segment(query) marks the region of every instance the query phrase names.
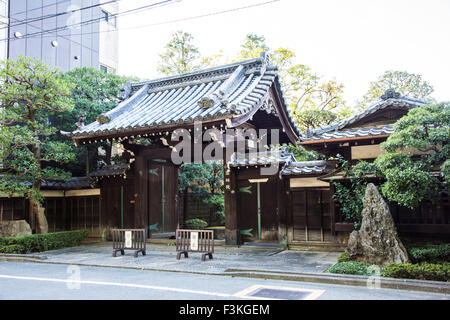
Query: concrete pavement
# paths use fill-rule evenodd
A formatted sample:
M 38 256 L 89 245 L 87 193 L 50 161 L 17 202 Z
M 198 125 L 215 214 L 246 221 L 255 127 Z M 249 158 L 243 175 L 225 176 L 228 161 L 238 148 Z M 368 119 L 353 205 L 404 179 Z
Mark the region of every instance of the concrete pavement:
M 418 300 L 449 300 L 449 295 L 413 291 L 386 289 L 372 289 L 365 287 L 359 287 L 342 285 L 266 279 L 268 280 L 234 277 L 227 277 L 204 274 L 192 274 L 129 269 L 46 264 L 24 263 L 0 261 L 0 300 L 44 299 L 57 300 L 79 299 L 88 300 L 130 299 L 161 300 L 249 300 L 253 299 L 324 300 Z M 173 315 L 174 310 L 165 310 Z M 263 301 L 257 303 L 264 305 Z
M 133 251 L 125 251 L 125 256 L 112 257 L 112 242 L 102 242 L 29 255 L 0 255 L 0 260 L 73 265 L 95 267 L 101 267 L 187 273 L 197 274 L 283 280 L 360 286 L 366 287 L 375 280 L 377 285 L 381 288 L 387 288 L 442 293 L 450 293 L 450 284 L 444 282 L 374 277 L 322 273 L 337 262 L 338 252 L 321 252 L 285 250 L 274 247 L 216 247 L 213 260 L 201 261 L 201 254 L 190 253 L 188 258 L 181 257 L 181 260 L 176 260 L 175 246 L 156 244 L 147 245 L 147 255 L 134 258 Z

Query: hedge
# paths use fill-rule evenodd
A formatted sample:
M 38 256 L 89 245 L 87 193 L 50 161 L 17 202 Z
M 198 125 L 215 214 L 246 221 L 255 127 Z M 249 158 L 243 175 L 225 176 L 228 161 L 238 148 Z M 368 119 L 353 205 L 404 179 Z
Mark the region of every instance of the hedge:
M 427 263 L 423 262 L 418 264 L 404 263 L 405 264 L 398 263 L 390 264 L 385 267 L 382 275 L 386 277 L 399 278 L 416 279 L 423 280 L 446 281 L 450 281 L 450 263 L 446 262 L 438 263 Z
M 416 247 L 408 248 L 408 252 L 411 259 L 414 263 L 424 262 L 435 263 L 445 261 L 450 263 L 450 243 L 445 244 L 435 245 L 429 245 L 426 247 Z
M 331 273 L 343 274 L 362 275 L 373 275 L 368 270 L 369 267 L 374 266 L 378 268 L 377 266 L 365 262 L 353 261 L 345 261 L 343 262 L 339 262 L 334 265 L 328 269 L 327 268 L 326 272 Z M 381 273 L 381 268 L 380 271 Z
M 185 224 L 188 229 L 205 229 L 208 225 L 209 224 L 205 221 L 201 219 L 196 218 L 194 219 L 187 220 L 186 219 Z
M 77 246 L 88 237 L 89 232 L 86 230 L 78 230 L 74 231 L 69 231 L 41 234 L 26 235 L 17 237 L 10 237 L 0 238 L 0 252 L 6 253 L 24 253 L 39 252 L 67 247 Z M 7 252 L 3 252 L 2 250 L 9 251 Z
M 17 244 L 14 244 L 10 245 L 0 246 L 0 253 L 24 253 L 25 249 L 22 245 Z

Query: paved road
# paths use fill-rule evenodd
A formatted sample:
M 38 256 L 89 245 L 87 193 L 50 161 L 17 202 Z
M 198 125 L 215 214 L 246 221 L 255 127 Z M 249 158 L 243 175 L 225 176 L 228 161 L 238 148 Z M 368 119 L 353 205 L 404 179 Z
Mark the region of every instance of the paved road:
M 116 299 L 144 299 L 155 300 L 160 299 L 169 300 L 173 299 L 184 300 L 213 300 L 274 298 L 295 299 L 347 299 L 351 300 L 366 299 L 438 299 L 450 300 L 449 295 L 410 291 L 387 289 L 371 289 L 364 287 L 324 284 L 277 280 L 268 280 L 233 277 L 190 274 L 175 272 L 165 272 L 109 268 L 85 267 L 62 265 L 0 261 L 0 300 L 15 299 L 50 299 L 54 300 L 79 299 L 99 299 L 103 300 Z

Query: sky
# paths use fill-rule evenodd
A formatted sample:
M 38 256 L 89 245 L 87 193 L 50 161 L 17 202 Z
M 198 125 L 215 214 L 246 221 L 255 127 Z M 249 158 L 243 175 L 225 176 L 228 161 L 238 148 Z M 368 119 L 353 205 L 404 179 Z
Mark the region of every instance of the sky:
M 118 24 L 119 32 L 119 74 L 139 77 L 143 79 L 152 79 L 160 77 L 156 69 L 165 45 L 173 32 L 180 30 L 191 33 L 202 56 L 214 55 L 222 49 L 226 57 L 234 58 L 238 53 L 247 33 L 253 33 L 264 36 L 270 48 L 287 47 L 296 53 L 296 62 L 307 65 L 325 80 L 333 79 L 345 85 L 345 100 L 351 107 L 367 92 L 370 82 L 375 80 L 387 70 L 395 70 L 421 74 L 435 89 L 432 96 L 439 101 L 450 101 L 450 0 L 285 0 L 273 1 L 264 5 L 193 19 L 176 22 L 172 21 L 267 2 L 271 0 L 179 0 L 167 5 L 120 17 Z M 162 0 L 122 0 L 119 4 L 120 12 Z

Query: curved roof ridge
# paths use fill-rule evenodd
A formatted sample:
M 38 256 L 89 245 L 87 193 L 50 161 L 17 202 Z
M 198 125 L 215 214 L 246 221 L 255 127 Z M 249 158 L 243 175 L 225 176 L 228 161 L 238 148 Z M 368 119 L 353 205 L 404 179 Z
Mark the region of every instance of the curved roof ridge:
M 137 82 L 130 82 L 129 86 L 131 86 L 131 91 L 134 91 L 143 86 L 148 85 L 150 89 L 167 85 L 169 83 L 178 84 L 182 85 L 196 80 L 213 78 L 214 76 L 227 75 L 234 72 L 237 67 L 242 66 L 247 67 L 253 64 L 265 64 L 265 56 L 260 56 L 260 57 L 218 66 L 210 67 L 205 69 L 197 70 L 185 73 L 173 75 L 165 77 Z M 275 66 L 271 66 L 271 69 L 276 68 Z

